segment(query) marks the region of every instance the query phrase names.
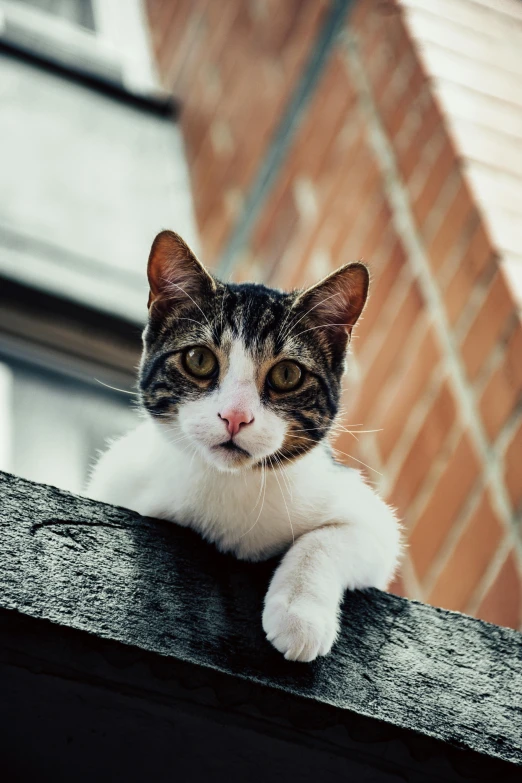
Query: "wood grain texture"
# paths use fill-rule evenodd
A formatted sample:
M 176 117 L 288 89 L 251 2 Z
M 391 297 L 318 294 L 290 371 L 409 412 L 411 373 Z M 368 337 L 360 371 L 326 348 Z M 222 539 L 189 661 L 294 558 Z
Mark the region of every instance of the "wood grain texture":
M 270 695 L 291 712 L 293 703 L 300 705 L 299 726 L 311 735 L 333 722 L 346 725 L 356 717 L 366 726 L 370 718 L 382 725 L 516 764 L 522 764 L 522 634 L 374 590 L 348 594 L 343 606 L 342 633 L 331 655 L 310 664 L 287 662 L 266 642 L 261 626 L 261 604 L 275 562 L 248 564 L 220 554 L 190 531 L 165 522 L 145 518 L 124 509 L 98 503 L 5 474 L 0 474 L 0 608 L 53 623 L 65 629 L 87 632 L 90 645 L 101 639 L 121 643 L 144 655 L 162 656 L 166 665 L 192 667 L 204 676 L 226 677 L 225 704 L 245 700 L 258 706 L 270 702 Z

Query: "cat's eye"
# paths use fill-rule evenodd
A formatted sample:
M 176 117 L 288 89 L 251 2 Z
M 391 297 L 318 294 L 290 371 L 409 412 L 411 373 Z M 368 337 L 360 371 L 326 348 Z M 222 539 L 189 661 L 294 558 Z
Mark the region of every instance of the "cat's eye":
M 218 362 L 214 354 L 208 348 L 201 346 L 196 346 L 185 351 L 183 357 L 185 368 L 189 373 L 195 377 L 202 379 L 207 379 L 213 376 L 216 372 L 218 368 Z
M 288 360 L 284 360 L 275 365 L 269 372 L 267 378 L 268 385 L 276 391 L 281 392 L 291 391 L 298 387 L 301 381 L 303 373 L 300 366 L 295 362 Z

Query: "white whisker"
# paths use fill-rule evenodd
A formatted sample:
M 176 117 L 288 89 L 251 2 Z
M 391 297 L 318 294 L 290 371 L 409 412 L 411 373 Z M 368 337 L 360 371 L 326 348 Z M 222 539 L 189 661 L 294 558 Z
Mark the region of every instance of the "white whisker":
M 280 466 L 282 480 L 284 480 L 289 494 L 290 499 L 293 503 L 293 494 L 291 486 L 290 481 L 287 475 L 281 460 L 281 455 L 278 449 L 273 455 L 276 460 Z
M 252 531 L 257 524 L 261 516 L 264 505 L 266 494 L 266 469 L 265 458 L 262 458 L 262 476 L 259 497 L 261 497 L 261 490 L 263 490 L 263 497 L 260 509 L 255 521 L 252 526 L 239 537 L 240 539 L 242 538 Z M 252 512 L 252 514 L 255 509 L 255 505 Z
M 121 389 L 107 384 L 96 378 L 94 378 L 95 381 L 101 385 L 112 390 L 119 392 L 137 397 L 139 396 L 137 392 L 134 392 Z
M 341 292 L 336 292 L 318 302 L 311 308 L 307 311 L 296 321 L 290 324 L 286 330 L 282 338 L 287 338 L 290 334 L 293 329 L 310 313 L 325 302 L 334 297 L 341 295 Z
M 174 440 L 168 437 L 166 437 L 167 442 L 172 446 L 184 441 L 191 440 L 191 436 L 186 434 L 179 437 L 178 437 Z
M 295 545 L 295 537 L 292 523 L 290 515 L 282 487 L 277 476 L 277 471 L 273 471 L 273 474 L 276 480 L 280 490 L 282 497 L 287 513 L 289 521 L 291 531 L 292 535 L 292 541 Z
M 373 468 L 361 460 L 353 456 L 334 447 L 331 448 L 335 451 L 342 455 L 354 460 L 355 461 L 372 471 L 380 476 L 383 474 Z
M 183 287 L 178 284 L 163 278 L 164 282 L 171 286 L 174 286 L 183 292 L 193 303 L 198 309 L 201 313 L 205 319 L 211 331 L 217 339 L 215 332 L 208 318 L 202 309 L 197 303 Z
M 301 335 L 306 333 L 310 331 L 322 328 L 340 327 L 346 327 L 346 323 L 332 323 L 328 324 L 324 324 L 313 327 L 311 327 L 301 332 L 297 335 L 294 335 L 295 339 L 299 338 Z
M 222 332 L 223 332 L 223 328 L 224 310 L 224 305 L 226 296 L 226 292 L 223 292 L 221 309 L 220 320 L 220 327 Z
M 332 450 L 349 458 L 361 464 L 379 475 L 383 475 L 381 473 L 367 464 L 352 455 L 342 451 L 332 446 Z M 313 443 L 318 443 L 315 440 L 301 436 L 301 440 L 306 440 Z

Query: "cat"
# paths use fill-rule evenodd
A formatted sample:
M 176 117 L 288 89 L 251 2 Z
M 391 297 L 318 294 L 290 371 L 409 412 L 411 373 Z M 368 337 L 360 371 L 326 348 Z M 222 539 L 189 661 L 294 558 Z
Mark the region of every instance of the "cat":
M 193 528 L 221 550 L 254 561 L 285 553 L 272 579 L 265 599 L 262 622 L 267 638 L 288 660 L 310 661 L 329 652 L 338 634 L 340 605 L 345 589 L 386 587 L 394 575 L 401 551 L 400 527 L 394 513 L 365 482 L 359 472 L 335 461 L 327 438 L 337 415 L 348 342 L 368 296 L 369 272 L 363 263 L 346 264 L 308 290 L 284 292 L 253 283 L 224 284 L 210 274 L 178 235 L 165 230 L 154 239 L 148 263 L 149 314 L 139 372 L 139 392 L 144 419 L 135 430 L 112 443 L 93 469 L 87 491 L 90 497 Z

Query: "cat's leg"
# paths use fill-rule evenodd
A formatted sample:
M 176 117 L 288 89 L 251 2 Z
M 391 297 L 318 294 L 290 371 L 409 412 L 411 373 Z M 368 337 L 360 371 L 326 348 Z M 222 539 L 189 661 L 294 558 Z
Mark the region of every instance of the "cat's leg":
M 301 536 L 285 555 L 274 575 L 266 596 L 263 617 L 263 627 L 269 641 L 289 660 L 310 661 L 329 652 L 337 636 L 339 608 L 345 590 L 369 587 L 385 588 L 393 576 L 400 553 L 400 537 L 398 524 L 392 512 L 374 495 L 380 506 L 373 511 L 380 515 L 380 519 L 369 517 L 365 524 L 360 521 L 327 524 Z

